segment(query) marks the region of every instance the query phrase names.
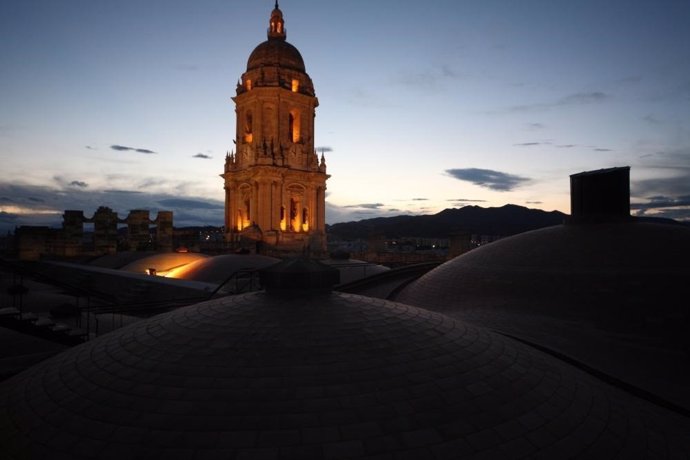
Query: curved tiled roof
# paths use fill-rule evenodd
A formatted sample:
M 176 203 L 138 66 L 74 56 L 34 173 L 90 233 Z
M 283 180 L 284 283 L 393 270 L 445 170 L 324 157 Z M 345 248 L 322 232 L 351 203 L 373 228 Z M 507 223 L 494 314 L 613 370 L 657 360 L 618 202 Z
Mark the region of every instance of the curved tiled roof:
M 168 273 L 167 277 L 218 284 L 222 283 L 239 270 L 248 269 L 252 270 L 267 267 L 276 263 L 281 259 L 266 256 L 245 254 L 225 254 L 211 257 L 196 261 L 174 270 Z
M 128 326 L 50 359 L 0 384 L 0 447 L 5 458 L 297 458 L 490 458 L 542 456 L 546 458 L 626 458 L 689 453 L 688 421 L 601 383 L 587 374 L 513 340 L 438 314 L 406 305 L 346 294 L 331 294 L 283 298 L 261 292 L 225 298 L 190 306 Z
M 208 255 L 197 253 L 186 253 L 168 252 L 149 255 L 131 262 L 121 268 L 121 270 L 137 273 L 148 273 L 148 268 L 155 268 L 159 274 L 167 272 L 176 268 L 181 267 L 196 261 L 207 259 Z
M 247 66 L 247 71 L 261 68 L 262 66 L 273 67 L 273 66 L 298 71 L 303 73 L 306 71 L 303 59 L 297 48 L 284 40 L 268 39 L 260 44 L 253 50 L 248 59 Z
M 480 247 L 449 261 L 412 282 L 396 296 L 395 300 L 440 312 L 526 339 L 572 357 L 610 375 L 670 400 L 690 410 L 690 396 L 686 390 L 690 385 L 690 312 L 679 299 L 687 298 L 686 288 L 690 275 L 690 227 L 634 221 L 627 223 L 607 223 L 557 226 L 524 233 Z

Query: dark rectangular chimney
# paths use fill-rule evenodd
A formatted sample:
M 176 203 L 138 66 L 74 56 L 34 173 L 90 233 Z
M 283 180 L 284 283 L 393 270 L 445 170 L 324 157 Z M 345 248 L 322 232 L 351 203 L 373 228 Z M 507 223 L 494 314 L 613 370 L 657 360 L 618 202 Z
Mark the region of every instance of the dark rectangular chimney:
M 588 221 L 605 221 L 626 219 L 630 218 L 630 166 L 625 166 L 578 173 L 570 176 L 571 198 L 571 221 L 575 222 Z

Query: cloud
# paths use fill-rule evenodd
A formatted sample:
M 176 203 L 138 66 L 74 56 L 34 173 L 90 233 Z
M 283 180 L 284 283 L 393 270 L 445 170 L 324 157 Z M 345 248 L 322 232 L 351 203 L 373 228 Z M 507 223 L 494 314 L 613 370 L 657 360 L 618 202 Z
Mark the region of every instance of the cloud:
M 544 202 L 536 200 L 538 201 L 525 201 L 526 204 L 544 204 L 542 203 Z
M 631 210 L 638 216 L 647 216 L 662 217 L 685 221 L 690 221 L 690 195 L 673 197 L 669 196 L 649 196 L 645 202 L 630 203 Z
M 512 145 L 517 146 L 521 146 L 526 147 L 543 145 L 549 143 L 541 142 L 525 142 L 523 143 L 517 143 Z
M 440 69 L 441 73 L 442 76 L 450 78 L 458 78 L 461 76 L 447 64 L 443 64 Z
M 463 169 L 449 169 L 444 172 L 458 180 L 470 182 L 476 185 L 498 191 L 510 191 L 531 179 L 498 171 L 474 168 L 467 168 Z
M 149 189 L 155 187 L 161 186 L 170 182 L 166 179 L 162 178 L 148 177 L 150 178 L 144 178 L 135 186 L 139 189 Z
M 631 196 L 637 198 L 649 200 L 652 197 L 677 197 L 690 196 L 690 171 L 686 170 L 684 173 L 673 177 L 666 177 L 638 180 L 631 182 Z
M 73 188 L 75 187 L 80 188 L 84 188 L 88 187 L 88 183 L 84 181 L 80 180 L 74 180 L 66 179 L 61 176 L 57 175 L 53 176 L 53 180 L 62 188 Z
M 640 156 L 640 159 L 644 159 L 643 163 L 643 167 L 658 169 L 670 169 L 678 171 L 690 169 L 690 146 L 679 148 L 651 153 Z
M 642 167 L 646 172 L 647 179 L 631 180 L 631 209 L 636 211 L 637 215 L 651 215 L 659 217 L 666 217 L 681 220 L 690 220 L 690 147 L 686 147 L 647 155 L 642 158 Z M 648 177 L 654 174 L 658 177 Z
M 412 201 L 427 201 L 430 199 L 426 198 L 412 198 Z
M 409 70 L 401 71 L 395 78 L 393 82 L 396 84 L 411 88 L 411 89 L 428 91 L 441 88 L 444 82 L 461 78 L 462 76 L 458 73 L 448 64 L 444 64 L 439 66 L 435 66 L 429 69 L 421 71 L 413 70 Z
M 323 153 L 330 152 L 334 151 L 332 150 L 334 149 L 329 146 L 318 146 L 320 147 L 316 147 L 316 151 Z
M 593 151 L 602 152 L 608 152 L 613 151 L 612 149 L 604 148 L 594 148 Z
M 212 156 L 205 154 L 201 153 L 197 153 L 197 154 L 193 156 L 193 158 L 206 159 L 211 159 L 212 157 Z
M 663 208 L 685 206 L 690 206 L 690 195 L 686 196 L 671 197 L 667 196 L 656 196 L 648 197 L 648 201 L 645 203 L 631 203 L 631 208 L 634 209 Z
M 642 118 L 642 120 L 652 125 L 658 125 L 663 123 L 654 116 L 655 115 L 649 114 Z
M 107 189 L 102 191 L 105 194 L 128 195 L 141 195 L 145 192 L 129 190 L 113 189 Z
M 472 205 L 478 203 L 485 203 L 486 201 L 487 200 L 475 199 L 464 199 L 460 198 L 462 199 L 455 199 L 445 200 L 451 202 L 451 205 L 454 207 L 460 208 Z
M 575 144 L 562 144 L 560 145 L 556 145 L 556 147 L 561 148 L 572 148 L 578 146 Z
M 175 67 L 177 70 L 188 71 L 195 71 L 199 70 L 199 66 L 192 64 L 180 64 Z
M 167 199 L 159 200 L 158 203 L 164 206 L 182 209 L 224 209 L 224 204 L 216 201 L 207 201 L 197 200 L 178 198 L 169 198 Z
M 120 151 L 132 151 L 145 154 L 156 154 L 156 152 L 148 149 L 123 146 L 123 145 L 114 144 L 109 147 L 113 150 Z
M 382 203 L 363 203 L 359 204 L 343 206 L 345 208 L 355 208 L 364 209 L 377 210 L 384 206 L 386 206 Z
M 597 103 L 601 102 L 609 98 L 610 96 L 602 92 L 590 92 L 586 93 L 576 93 L 565 97 L 559 100 L 556 104 L 559 105 L 575 105 Z
M 593 92 L 575 93 L 563 97 L 557 100 L 549 102 L 519 105 L 512 106 L 505 109 L 509 112 L 530 112 L 548 110 L 553 108 L 562 107 L 601 103 L 610 98 L 611 96 L 605 93 L 598 91 Z
M 651 209 L 652 212 L 648 212 L 651 210 L 639 211 L 635 215 L 641 217 L 647 216 L 652 217 L 673 219 L 678 221 L 690 223 L 690 208 L 686 207 L 682 207 L 680 208 L 669 208 Z
M 97 150 L 96 148 L 89 145 L 86 145 L 85 148 L 89 150 Z
M 347 97 L 347 102 L 350 104 L 359 108 L 374 108 L 372 109 L 389 108 L 394 105 L 388 100 L 383 98 L 380 93 L 373 91 L 369 91 L 360 87 L 351 88 Z
M 541 123 L 535 122 L 531 123 L 529 123 L 527 124 L 527 128 L 531 130 L 540 130 L 545 128 L 545 125 Z

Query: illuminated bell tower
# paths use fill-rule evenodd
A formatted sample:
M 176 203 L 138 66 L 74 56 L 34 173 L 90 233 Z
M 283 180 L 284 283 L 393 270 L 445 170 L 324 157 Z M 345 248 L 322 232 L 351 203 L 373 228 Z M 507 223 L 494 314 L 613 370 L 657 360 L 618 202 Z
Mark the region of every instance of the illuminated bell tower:
M 315 109 L 318 105 L 312 81 L 306 72 L 304 62 L 298 50 L 286 41 L 286 32 L 282 13 L 276 0 L 269 22 L 268 39 L 256 47 L 249 57 L 246 70 L 238 83 L 234 100 L 236 107 L 236 150 L 226 156 L 224 173 L 226 237 L 230 240 L 253 239 L 286 251 L 310 251 L 322 254 L 325 250 L 325 196 L 327 175 L 324 156 L 319 159 L 314 148 L 314 127 Z

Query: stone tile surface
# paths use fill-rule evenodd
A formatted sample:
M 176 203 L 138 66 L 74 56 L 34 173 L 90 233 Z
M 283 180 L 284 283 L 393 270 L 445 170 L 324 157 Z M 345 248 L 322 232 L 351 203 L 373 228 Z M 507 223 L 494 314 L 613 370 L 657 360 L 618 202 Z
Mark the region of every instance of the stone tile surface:
M 0 384 L 0 458 L 94 458 L 234 458 L 238 459 L 337 458 L 535 458 L 616 458 L 690 455 L 690 423 L 688 419 L 626 394 L 571 366 L 519 342 L 450 317 L 406 305 L 347 294 L 284 299 L 260 292 L 198 304 L 145 320 L 58 355 Z

